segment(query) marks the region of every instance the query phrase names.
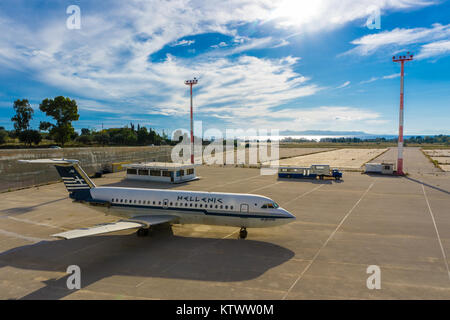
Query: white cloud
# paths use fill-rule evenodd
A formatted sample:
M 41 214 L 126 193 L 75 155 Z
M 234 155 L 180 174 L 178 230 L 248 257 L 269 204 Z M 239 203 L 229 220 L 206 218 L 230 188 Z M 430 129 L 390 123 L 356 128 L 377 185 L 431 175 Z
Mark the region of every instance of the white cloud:
M 448 54 L 450 53 L 450 40 L 440 40 L 442 41 L 438 41 L 426 44 L 422 46 L 419 53 L 416 57 L 418 59 L 422 59 L 426 58 L 439 56 L 443 55 Z
M 346 53 L 355 53 L 361 55 L 368 55 L 373 53 L 381 48 L 390 48 L 413 44 L 430 42 L 431 41 L 450 37 L 450 24 L 445 25 L 437 24 L 433 24 L 431 28 L 419 28 L 407 29 L 397 28 L 390 31 L 386 31 L 375 34 L 372 34 L 364 36 L 351 42 L 353 44 L 357 46 Z
M 386 123 L 386 120 L 381 119 L 381 115 L 376 112 L 348 106 L 322 106 L 311 108 L 292 108 L 275 111 L 262 116 L 258 116 L 244 122 L 237 119 L 233 120 L 233 124 L 239 125 L 244 128 L 277 128 L 281 130 L 307 130 L 311 129 L 334 130 L 348 130 L 349 126 L 353 130 L 372 131 L 376 131 L 376 127 L 380 124 Z
M 361 0 L 357 1 L 351 0 L 339 0 L 341 1 L 332 0 L 298 1 L 300 0 L 281 0 L 273 2 L 273 8 L 270 13 L 269 17 L 281 27 L 298 28 L 304 31 L 314 31 L 330 29 L 342 26 L 351 21 L 368 18 L 373 13 L 369 9 L 374 7 L 374 5 L 382 11 L 394 11 L 427 6 L 437 3 L 437 1 L 429 0 L 378 0 L 374 2 L 373 0 Z
M 183 39 L 183 40 L 178 41 L 171 45 L 171 47 L 180 46 L 190 46 L 190 45 L 195 43 L 195 40 L 187 40 Z
M 400 73 L 394 73 L 396 74 L 387 75 L 379 77 L 373 77 L 368 80 L 362 81 L 361 80 L 360 84 L 370 83 L 379 80 L 391 79 L 396 78 L 400 76 Z
M 321 88 L 307 77 L 295 71 L 298 57 L 285 57 L 281 59 L 266 59 L 247 56 L 242 53 L 251 49 L 277 47 L 288 44 L 270 36 L 259 38 L 242 37 L 238 33 L 238 27 L 247 23 L 272 23 L 279 28 L 292 28 L 303 32 L 324 30 L 343 25 L 348 22 L 367 17 L 366 8 L 372 4 L 372 0 L 353 1 L 347 0 L 336 1 L 328 0 L 310 2 L 302 1 L 238 0 L 222 1 L 185 0 L 162 1 L 129 0 L 103 7 L 99 10 L 82 11 L 81 30 L 68 30 L 61 16 L 48 16 L 37 26 L 27 26 L 25 20 L 14 20 L 13 16 L 5 17 L 0 16 L 0 66 L 28 72 L 34 79 L 80 97 L 81 107 L 91 110 L 173 115 L 183 114 L 187 112 L 185 79 L 198 75 L 201 81 L 196 89 L 195 103 L 198 111 L 225 118 L 233 117 L 243 124 L 255 119 L 261 123 L 273 124 L 271 118 L 286 115 L 284 111 L 272 111 L 275 107 L 318 92 Z M 192 45 L 194 40 L 184 40 L 185 37 L 209 32 L 218 32 L 233 37 L 234 45 L 224 49 L 220 56 L 202 56 L 195 59 L 178 59 L 169 55 L 164 62 L 152 62 L 148 57 L 168 45 Z M 422 0 L 379 0 L 379 7 L 384 10 L 396 10 L 426 5 L 433 2 Z M 339 119 L 357 119 L 362 111 L 342 109 L 327 109 L 334 112 Z M 307 114 L 313 117 L 312 113 L 298 111 L 298 117 Z M 228 58 L 232 54 L 242 54 L 238 57 Z M 93 103 L 99 99 L 103 103 Z
M 228 44 L 224 42 L 220 42 L 220 43 L 216 45 L 212 45 L 211 47 L 213 48 L 226 47 L 227 45 Z
M 337 89 L 344 88 L 348 86 L 351 82 L 349 81 L 344 82 L 342 85 L 341 85 L 336 88 Z

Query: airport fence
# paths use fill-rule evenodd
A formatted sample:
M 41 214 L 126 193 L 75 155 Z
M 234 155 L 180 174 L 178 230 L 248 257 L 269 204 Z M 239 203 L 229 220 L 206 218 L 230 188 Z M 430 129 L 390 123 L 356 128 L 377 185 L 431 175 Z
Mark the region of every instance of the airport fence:
M 22 159 L 26 160 L 46 158 L 54 158 L 77 159 L 84 170 L 90 175 L 100 171 L 112 171 L 113 163 L 134 162 L 171 162 L 171 146 L 151 146 L 147 147 L 99 147 L 52 149 L 8 149 L 0 150 L 0 192 L 18 189 L 58 181 L 61 179 L 52 165 L 40 165 L 19 163 L 18 160 Z

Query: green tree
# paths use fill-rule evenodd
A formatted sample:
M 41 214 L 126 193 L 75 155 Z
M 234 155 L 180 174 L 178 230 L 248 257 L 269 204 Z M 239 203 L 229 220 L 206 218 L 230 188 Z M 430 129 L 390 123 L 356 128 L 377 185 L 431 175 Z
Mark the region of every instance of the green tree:
M 110 143 L 110 135 L 106 132 L 102 132 L 104 131 L 97 133 L 95 133 L 93 137 L 94 141 L 102 145 L 105 145 Z
M 92 140 L 92 136 L 90 135 L 83 135 L 83 134 L 79 136 L 76 139 L 76 141 L 82 144 L 86 145 L 90 144 Z
M 82 128 L 81 131 L 81 135 L 91 135 L 91 133 L 90 129 L 86 128 Z
M 149 139 L 149 135 L 146 127 L 139 127 L 139 124 L 138 126 L 139 128 L 137 132 L 137 140 L 138 144 L 143 145 L 147 143 Z
M 18 135 L 20 141 L 25 143 L 29 145 L 30 147 L 33 142 L 36 146 L 37 145 L 41 142 L 42 138 L 42 137 L 39 131 L 35 130 L 22 130 Z
M 30 105 L 28 100 L 26 99 L 22 99 L 24 100 L 17 99 L 14 103 L 13 107 L 16 113 L 14 117 L 10 118 L 14 123 L 14 127 L 16 131 L 17 135 L 18 134 L 23 131 L 29 129 L 29 123 L 32 118 L 34 111 Z
M 44 99 L 38 108 L 47 115 L 53 117 L 56 121 L 56 125 L 48 122 L 41 122 L 39 128 L 44 131 L 49 130 L 50 134 L 56 142 L 61 143 L 62 146 L 74 136 L 74 129 L 72 125 L 72 121 L 76 121 L 79 119 L 78 108 L 75 100 L 61 96 L 59 96 L 53 99 Z
M 2 144 L 6 143 L 8 136 L 8 135 L 7 131 L 2 128 L 0 128 L 0 144 Z

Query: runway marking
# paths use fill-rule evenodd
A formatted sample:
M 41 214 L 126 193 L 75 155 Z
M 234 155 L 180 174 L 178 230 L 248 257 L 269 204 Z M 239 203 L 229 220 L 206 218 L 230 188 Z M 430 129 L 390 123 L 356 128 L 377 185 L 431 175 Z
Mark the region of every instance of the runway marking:
M 313 264 L 320 253 L 325 247 L 328 243 L 333 237 L 348 217 L 358 205 L 373 186 L 375 182 L 372 182 L 360 198 L 355 204 L 347 213 L 343 218 L 335 229 L 324 243 L 319 249 L 312 259 L 294 282 L 286 292 L 282 299 L 283 300 L 285 300 L 291 291 L 295 286 L 301 279 L 305 273 L 309 270 L 310 266 Z
M 50 241 L 53 239 L 46 239 L 34 237 L 25 236 L 20 234 L 4 230 L 0 229 L 0 234 L 10 237 L 15 237 L 13 238 L 22 239 L 31 242 L 35 243 L 43 241 Z
M 444 261 L 447 271 L 449 278 L 450 281 L 450 272 L 449 267 L 446 256 L 444 248 L 442 244 L 441 239 L 439 234 L 434 216 L 427 196 L 425 190 L 424 186 L 422 183 L 422 188 L 423 192 L 428 208 L 436 233 L 437 237 L 440 247 Z
M 215 188 L 218 187 L 226 186 L 227 185 L 236 183 L 249 180 L 253 179 L 257 177 L 261 177 L 261 175 L 255 175 L 257 176 L 253 176 L 248 178 L 232 181 L 224 184 L 214 186 L 213 188 L 209 189 L 210 191 Z
M 311 193 L 316 190 L 317 190 L 323 186 L 323 184 L 322 184 L 318 186 L 313 189 L 306 192 L 294 198 L 283 204 L 283 206 L 285 206 L 291 203 L 292 202 L 297 200 Z
M 271 186 L 276 185 L 282 182 L 281 181 L 274 183 L 270 184 L 254 189 L 247 192 L 245 193 L 250 193 L 260 190 L 267 188 Z

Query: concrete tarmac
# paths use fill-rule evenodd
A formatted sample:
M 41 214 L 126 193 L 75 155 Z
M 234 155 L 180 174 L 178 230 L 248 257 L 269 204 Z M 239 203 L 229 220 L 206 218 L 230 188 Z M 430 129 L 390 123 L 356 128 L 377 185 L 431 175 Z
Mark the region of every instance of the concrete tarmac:
M 63 184 L 59 183 L 0 194 L 0 299 L 450 299 L 450 181 L 448 173 L 412 173 L 407 177 L 372 176 L 346 171 L 342 181 L 280 180 L 275 176 L 261 176 L 258 169 L 207 167 L 199 167 L 200 180 L 180 185 L 167 185 L 141 182 L 123 181 L 124 173 L 111 174 L 94 181 L 98 185 L 114 185 L 265 194 L 298 217 L 295 222 L 281 227 L 262 229 L 248 229 L 248 238 L 240 241 L 237 228 L 199 225 L 175 225 L 170 228 L 157 228 L 150 237 L 138 237 L 132 230 L 72 240 L 53 240 L 50 235 L 61 231 L 114 221 L 114 217 L 103 215 L 89 208 L 71 202 Z M 65 271 L 70 264 L 81 267 L 81 290 L 68 290 L 66 284 L 68 275 Z M 367 289 L 368 269 L 373 264 L 381 269 L 381 289 Z

